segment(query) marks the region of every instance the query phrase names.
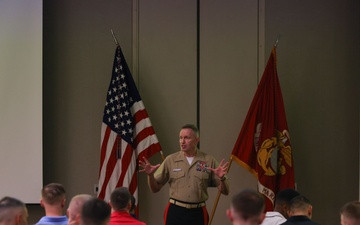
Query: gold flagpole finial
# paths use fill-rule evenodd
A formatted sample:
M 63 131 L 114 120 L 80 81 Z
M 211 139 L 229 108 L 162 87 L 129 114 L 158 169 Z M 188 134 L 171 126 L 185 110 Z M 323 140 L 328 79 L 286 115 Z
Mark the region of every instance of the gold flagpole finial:
M 272 46 L 275 48 L 276 48 L 279 42 L 281 35 L 282 34 L 279 34 L 276 40 L 274 45 Z

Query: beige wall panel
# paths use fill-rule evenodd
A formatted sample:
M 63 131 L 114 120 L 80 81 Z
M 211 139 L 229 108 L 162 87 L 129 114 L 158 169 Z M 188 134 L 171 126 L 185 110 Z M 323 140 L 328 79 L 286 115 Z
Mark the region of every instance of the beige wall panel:
M 298 190 L 309 198 L 314 205 L 313 214 L 313 219 L 321 224 L 340 224 L 339 209 L 348 201 L 358 199 L 359 183 L 359 76 L 360 72 L 359 25 L 359 1 L 296 1 L 278 0 L 274 1 L 266 1 L 266 44 L 268 53 L 278 34 L 282 33 L 278 48 L 278 72 L 282 88 L 288 123 L 294 149 L 295 173 Z
M 75 194 L 85 193 L 94 195 L 94 184 L 98 182 L 98 178 L 100 150 L 100 131 L 107 89 L 110 81 L 115 49 L 115 44 L 111 35 L 110 29 L 114 30 L 123 49 L 126 58 L 131 67 L 132 1 L 128 0 L 99 2 L 95 1 L 77 1 L 66 0 L 62 1 L 44 1 L 44 57 L 43 61 L 44 69 L 43 79 L 44 91 L 44 112 L 43 116 L 44 132 L 44 183 L 57 182 L 64 184 L 67 192 L 68 203 Z M 30 223 L 36 222 L 39 218 L 33 218 L 33 210 L 30 214 Z M 34 211 L 36 207 L 31 207 Z
M 257 1 L 248 0 L 244 1 L 233 0 L 229 1 L 201 1 L 200 20 L 200 120 L 201 140 L 200 145 L 202 150 L 215 156 L 219 160 L 224 159 L 228 161 L 257 87 Z M 234 162 L 231 167 L 229 175 L 230 191 L 229 197 L 221 195 L 212 224 L 220 224 L 225 221 L 229 222 L 224 211 L 229 208 L 232 196 L 244 188 L 256 188 L 256 180 L 250 173 Z M 217 193 L 217 189 L 210 191 L 210 198 L 207 204 L 210 215 L 214 204 Z
M 139 90 L 163 149 L 164 156 L 180 150 L 178 139 L 180 127 L 186 123 L 196 123 L 196 1 L 190 0 L 179 0 L 175 1 L 159 0 L 145 1 L 139 1 Z M 162 190 L 155 194 L 151 193 L 147 185 L 145 174 L 140 174 L 140 191 L 139 195 L 140 203 L 140 219 L 145 221 L 149 224 L 163 224 L 163 213 L 169 198 L 168 189 L 168 185 L 164 186 Z M 150 159 L 154 163 L 161 163 L 160 155 L 156 155 Z

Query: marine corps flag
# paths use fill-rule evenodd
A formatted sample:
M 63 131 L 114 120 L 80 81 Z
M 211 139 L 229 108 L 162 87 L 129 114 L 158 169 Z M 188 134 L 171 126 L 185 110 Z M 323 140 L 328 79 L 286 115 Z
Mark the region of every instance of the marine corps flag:
M 289 138 L 290 139 L 286 118 L 283 100 L 277 73 L 276 64 L 276 49 L 274 46 L 264 72 L 239 135 L 233 150 L 231 158 L 258 178 L 258 191 L 264 195 L 266 200 L 266 211 L 272 211 L 275 195 L 279 191 L 286 188 L 294 188 L 295 184 L 294 179 L 294 168 L 292 156 L 292 150 Z

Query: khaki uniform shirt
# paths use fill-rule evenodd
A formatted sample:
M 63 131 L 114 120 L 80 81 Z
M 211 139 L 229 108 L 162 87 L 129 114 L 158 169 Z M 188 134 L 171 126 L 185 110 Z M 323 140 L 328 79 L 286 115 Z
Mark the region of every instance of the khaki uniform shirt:
M 210 171 L 205 169 L 206 167 L 217 168 L 219 164 L 214 157 L 198 150 L 197 148 L 197 153 L 190 166 L 183 152 L 181 151 L 172 154 L 168 156 L 157 170 L 154 175 L 157 182 L 163 185 L 168 182 L 170 186 L 169 193 L 170 191 L 170 198 L 189 203 L 197 203 L 206 201 L 208 197 L 207 187 L 217 187 L 220 181 L 215 177 L 217 176 Z

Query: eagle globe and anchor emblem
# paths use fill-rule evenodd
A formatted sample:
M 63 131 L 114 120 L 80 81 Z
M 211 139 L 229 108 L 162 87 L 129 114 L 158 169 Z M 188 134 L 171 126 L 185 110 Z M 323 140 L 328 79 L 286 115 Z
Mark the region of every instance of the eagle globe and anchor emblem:
M 260 148 L 258 148 L 258 142 L 261 130 L 261 122 L 257 126 L 254 142 L 257 152 L 257 160 L 259 164 L 264 171 L 264 175 L 270 176 L 274 176 L 278 174 L 284 175 L 286 172 L 285 162 L 290 168 L 292 165 L 291 155 L 292 150 L 290 145 L 286 145 L 286 142 L 290 139 L 289 132 L 286 130 L 280 131 L 276 130 L 276 137 L 271 137 L 264 140 L 261 144 Z M 280 155 L 284 157 L 278 157 L 278 154 L 282 154 Z

